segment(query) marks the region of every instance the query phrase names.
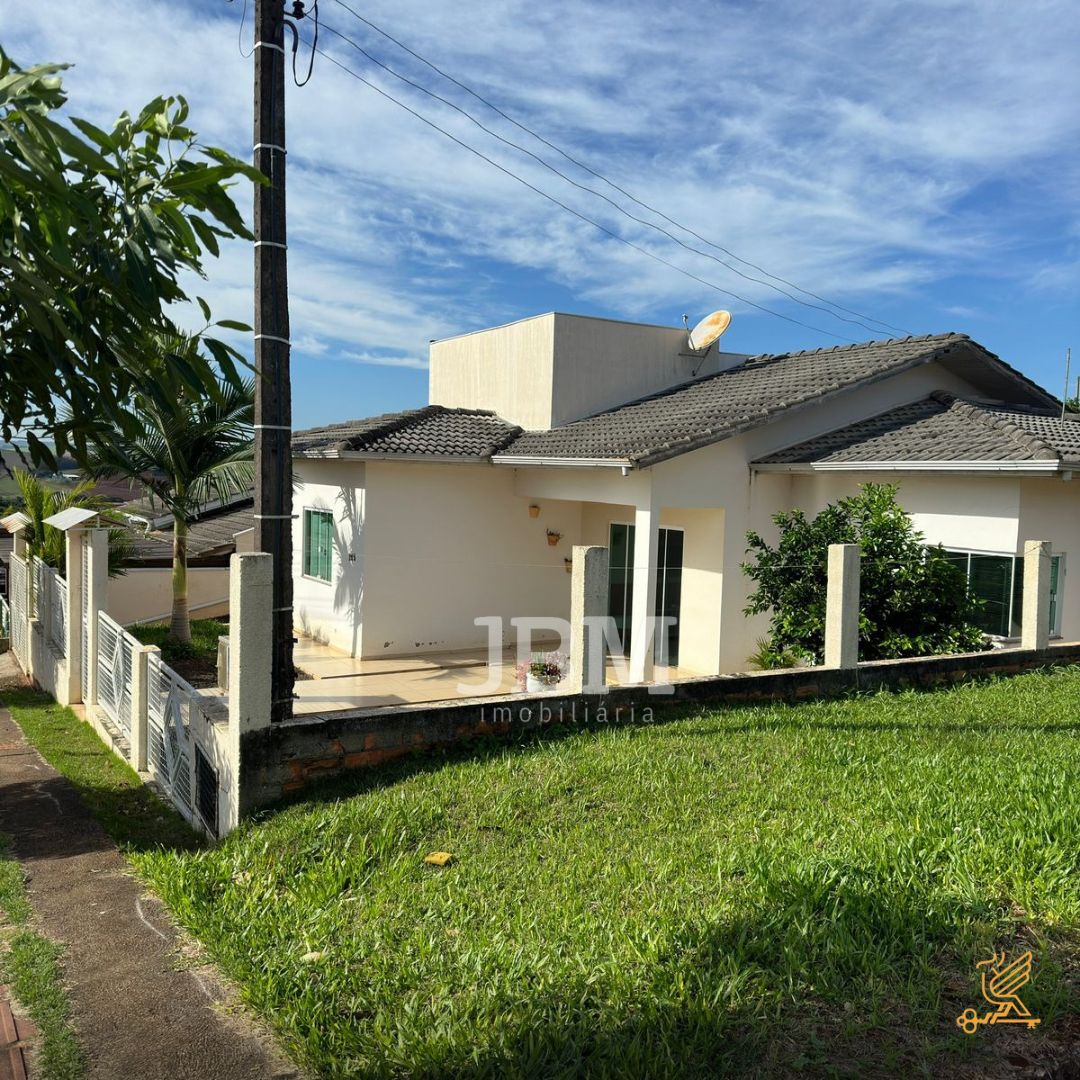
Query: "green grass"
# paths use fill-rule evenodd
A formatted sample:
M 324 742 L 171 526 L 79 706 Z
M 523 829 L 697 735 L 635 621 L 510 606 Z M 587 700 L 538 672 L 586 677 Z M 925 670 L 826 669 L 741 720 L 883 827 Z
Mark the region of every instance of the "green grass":
M 965 1037 L 954 1024 L 959 1011 L 982 1003 L 974 964 L 997 948 L 1036 950 L 1035 975 L 1021 996 L 1044 1023 L 1037 1033 L 1013 1032 L 1014 1045 L 1038 1049 L 1077 1007 L 1080 964 L 1080 674 L 1075 669 L 938 692 L 720 710 L 655 724 L 566 731 L 441 758 L 425 757 L 349 777 L 238 831 L 212 850 L 137 854 L 135 864 L 315 1076 L 695 1076 L 737 1071 L 777 1074 L 942 1074 L 1002 1043 L 1001 1030 Z M 422 862 L 433 849 L 455 853 L 443 870 Z
M 45 1080 L 76 1080 L 84 1075 L 84 1059 L 70 1020 L 70 1007 L 64 987 L 61 965 L 62 949 L 27 927 L 32 915 L 21 867 L 8 853 L 6 838 L 0 845 L 0 907 L 3 911 L 2 931 L 5 949 L 0 956 L 0 975 L 10 986 L 13 997 L 30 1015 L 38 1028 L 40 1041 L 36 1061 L 39 1075 Z
M 201 842 L 183 818 L 142 783 L 136 772 L 107 747 L 88 724 L 78 719 L 70 709 L 56 704 L 48 695 L 32 690 L 4 689 L 0 697 L 27 738 L 45 759 L 76 787 L 84 801 L 116 843 L 127 853 L 164 846 L 184 849 L 197 847 Z
M 190 643 L 182 643 L 169 638 L 169 624 L 165 622 L 140 624 L 130 628 L 131 633 L 145 645 L 157 645 L 162 651 L 163 660 L 170 664 L 178 660 L 202 659 L 216 663 L 219 637 L 228 633 L 228 626 L 219 620 L 208 619 L 204 620 L 192 620 L 190 624 L 192 639 Z

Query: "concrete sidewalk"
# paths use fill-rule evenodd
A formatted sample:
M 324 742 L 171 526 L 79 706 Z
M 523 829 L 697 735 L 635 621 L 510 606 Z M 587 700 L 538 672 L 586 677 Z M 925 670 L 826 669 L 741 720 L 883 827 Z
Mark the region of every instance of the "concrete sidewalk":
M 225 993 L 209 969 L 177 967 L 179 943 L 161 904 L 146 897 L 118 850 L 82 803 L 75 789 L 37 754 L 7 711 L 0 707 L 0 830 L 12 837 L 13 851 L 26 869 L 30 900 L 41 932 L 66 946 L 64 971 L 72 1003 L 73 1019 L 88 1061 L 88 1076 L 102 1080 L 266 1080 L 300 1075 L 246 1019 L 224 1014 Z

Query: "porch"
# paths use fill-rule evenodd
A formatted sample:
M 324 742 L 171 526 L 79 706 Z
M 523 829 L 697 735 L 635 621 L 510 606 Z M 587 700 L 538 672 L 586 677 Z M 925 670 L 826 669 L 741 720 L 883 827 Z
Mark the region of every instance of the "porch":
M 510 695 L 520 690 L 515 675 L 517 648 L 508 646 L 497 653 L 497 662 L 490 663 L 486 648 L 451 650 L 399 657 L 360 659 L 309 638 L 300 637 L 294 648 L 294 664 L 303 675 L 295 684 L 294 716 L 306 719 L 324 714 L 408 704 L 445 702 L 472 698 Z M 695 673 L 675 667 L 655 667 L 655 682 L 676 682 L 698 677 Z M 606 685 L 628 685 L 624 667 L 609 658 L 606 667 Z M 554 648 L 554 642 L 537 642 L 534 650 Z

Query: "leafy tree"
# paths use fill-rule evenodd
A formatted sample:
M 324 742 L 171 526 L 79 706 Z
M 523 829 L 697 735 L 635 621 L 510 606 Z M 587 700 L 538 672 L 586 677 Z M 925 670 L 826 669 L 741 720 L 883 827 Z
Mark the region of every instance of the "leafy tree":
M 168 306 L 188 299 L 179 281 L 183 271 L 201 273 L 204 252 L 217 256 L 221 238 L 251 237 L 226 188 L 236 176 L 262 180 L 261 173 L 217 148 L 200 145 L 186 123 L 188 108 L 183 98 L 155 98 L 134 117 L 124 113 L 108 133 L 82 119 L 60 115 L 66 99 L 59 76 L 66 64 L 21 68 L 0 51 L 0 328 L 0 433 L 6 441 L 21 427 L 35 463 L 53 464 L 53 449 L 31 429 L 47 427 L 58 451 L 84 456 L 87 437 L 102 417 L 114 429 L 131 432 L 138 426 L 122 405 L 135 393 L 165 405 L 183 387 L 215 392 L 218 384 L 209 357 L 166 355 L 161 369 L 149 377 L 142 356 L 147 333 L 169 329 Z M 236 351 L 211 335 L 204 337 L 209 354 L 227 380 L 237 385 Z M 221 320 L 214 326 L 246 330 L 242 324 Z M 210 308 L 200 299 L 203 315 L 210 324 Z
M 29 554 L 40 559 L 48 565 L 65 572 L 66 548 L 64 533 L 44 523 L 46 519 L 63 510 L 75 507 L 93 510 L 101 515 L 101 524 L 108 529 L 108 571 L 110 577 L 117 577 L 125 572 L 124 566 L 132 551 L 131 535 L 126 528 L 118 524 L 110 524 L 109 505 L 107 501 L 91 494 L 94 482 L 86 481 L 70 488 L 51 489 L 38 477 L 22 469 L 13 472 L 21 497 L 21 510 L 30 520 L 23 532 Z
M 254 387 L 252 380 L 236 383 L 222 381 L 213 395 L 182 388 L 176 400 L 163 404 L 154 397 L 137 393 L 128 405 L 139 426 L 133 435 L 127 427 L 93 434 L 88 465 L 91 476 L 125 476 L 139 483 L 174 516 L 171 637 L 185 643 L 191 640 L 187 584 L 187 547 L 190 522 L 212 497 L 223 499 L 252 487 L 254 477 L 253 456 Z M 180 355 L 194 364 L 199 350 L 198 338 L 157 338 L 148 364 L 154 370 L 166 355 Z
M 896 499 L 896 485 L 863 484 L 859 494 L 833 503 L 811 520 L 800 510 L 779 512 L 772 518 L 779 531 L 779 542 L 774 548 L 753 530 L 747 534 L 748 552 L 756 561 L 743 563 L 743 571 L 758 585 L 744 612 L 748 615 L 770 612 L 769 650 L 773 655 L 791 653 L 823 661 L 828 546 L 840 543 L 859 544 L 862 559 L 860 598 L 860 660 L 871 660 L 982 649 L 983 634 L 971 621 L 978 604 L 969 594 L 964 574 L 950 562 L 941 546 L 928 546 Z

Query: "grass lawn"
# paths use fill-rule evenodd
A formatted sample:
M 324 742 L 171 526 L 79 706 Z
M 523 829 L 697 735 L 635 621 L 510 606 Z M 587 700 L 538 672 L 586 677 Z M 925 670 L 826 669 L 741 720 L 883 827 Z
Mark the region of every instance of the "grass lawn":
M 105 746 L 91 727 L 44 693 L 27 689 L 5 688 L 0 693 L 0 702 L 8 708 L 28 739 L 48 762 L 74 784 L 83 800 L 112 838 L 125 853 L 164 846 L 176 850 L 199 846 L 201 840 L 180 815 L 144 785 L 135 771 Z
M 84 1074 L 84 1059 L 69 1018 L 70 1008 L 64 987 L 60 961 L 63 952 L 60 947 L 29 928 L 32 912 L 27 898 L 21 866 L 7 852 L 7 841 L 4 837 L 0 842 L 0 976 L 11 988 L 12 995 L 31 1016 L 40 1031 L 36 1074 L 47 1080 L 76 1080 Z
M 157 645 L 161 650 L 163 660 L 194 687 L 217 686 L 217 667 L 218 637 L 228 634 L 228 624 L 217 619 L 191 620 L 191 643 L 183 643 L 169 639 L 169 626 L 167 622 L 142 624 L 131 627 L 130 632 L 145 645 Z
M 1026 1060 L 1045 1061 L 1078 1034 L 1080 955 L 1080 672 L 1072 670 L 938 692 L 712 711 L 655 725 L 557 732 L 442 758 L 423 757 L 347 778 L 242 829 L 213 849 L 135 853 L 134 862 L 314 1076 L 697 1076 L 739 1071 L 769 1074 L 990 1075 Z M 1036 951 L 1035 974 L 1020 996 L 1043 1022 L 1037 1032 L 999 1027 L 964 1036 L 954 1020 L 968 1006 L 986 1011 L 974 965 L 997 949 Z M 444 869 L 423 862 L 435 849 L 455 855 Z

